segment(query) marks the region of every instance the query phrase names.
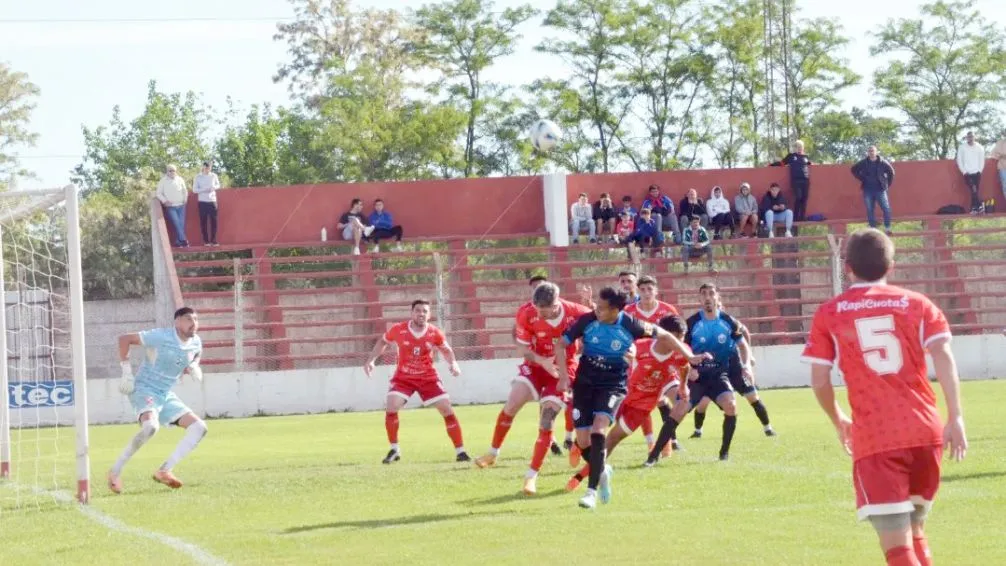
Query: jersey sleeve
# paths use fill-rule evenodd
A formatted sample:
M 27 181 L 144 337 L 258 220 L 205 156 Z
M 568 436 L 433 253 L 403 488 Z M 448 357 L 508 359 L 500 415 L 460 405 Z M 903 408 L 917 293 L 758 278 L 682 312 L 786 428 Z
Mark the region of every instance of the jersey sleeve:
M 583 337 L 585 331 L 588 325 L 596 319 L 596 317 L 592 311 L 579 317 L 563 334 L 563 339 L 566 345 L 572 344 L 577 340 Z
M 656 333 L 654 326 L 647 322 L 641 321 L 630 316 L 623 316 L 621 323 L 624 328 L 633 336 L 634 340 L 637 340 L 645 338 L 653 338 Z
M 398 324 L 391 326 L 383 335 L 382 337 L 385 343 L 390 344 L 394 343 L 395 341 L 394 337 L 398 328 Z
M 527 309 L 520 309 L 516 317 L 514 332 L 514 337 L 517 342 L 524 345 L 529 345 L 533 337 L 533 329 L 531 328 L 530 319 Z
M 169 343 L 168 338 L 172 336 L 168 333 L 174 329 L 154 329 L 150 330 L 142 331 L 138 333 L 140 339 L 143 346 L 149 348 L 154 348 Z
M 692 344 L 693 334 L 693 330 L 699 319 L 698 318 L 699 315 L 693 315 L 686 320 L 686 332 L 685 336 L 684 343 L 690 346 Z
M 444 332 L 440 329 L 436 327 L 431 327 L 430 340 L 430 345 L 437 347 L 443 347 L 446 343 L 446 338 Z
M 743 340 L 744 338 L 742 327 L 741 323 L 735 318 L 727 314 L 722 314 L 724 320 L 729 324 L 731 331 L 731 338 L 737 341 Z
M 932 344 L 943 339 L 950 340 L 952 336 L 949 324 L 943 312 L 929 299 L 924 299 L 920 336 L 923 348 L 927 348 Z
M 828 322 L 826 313 L 819 309 L 814 315 L 810 332 L 801 359 L 805 363 L 828 366 L 832 367 L 837 354 L 833 338 L 828 329 Z

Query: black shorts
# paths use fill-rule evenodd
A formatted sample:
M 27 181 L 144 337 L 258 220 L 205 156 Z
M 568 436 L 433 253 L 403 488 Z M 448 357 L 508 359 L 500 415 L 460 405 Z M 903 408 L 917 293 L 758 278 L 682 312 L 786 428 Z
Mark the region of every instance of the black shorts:
M 757 390 L 754 384 L 744 377 L 742 365 L 738 356 L 730 361 L 728 374 L 729 380 L 734 391 L 740 395 L 745 396 L 756 392 Z
M 689 401 L 691 408 L 696 407 L 701 401 L 704 396 L 715 402 L 718 397 L 724 393 L 734 391 L 730 380 L 729 373 L 720 368 L 711 368 L 709 369 L 699 369 L 699 379 L 689 383 L 690 390 L 689 395 Z
M 572 415 L 576 429 L 592 428 L 595 415 L 606 415 L 611 423 L 615 423 L 615 415 L 619 406 L 627 393 L 625 384 L 613 383 L 607 380 L 592 384 L 592 380 L 578 376 L 573 386 Z

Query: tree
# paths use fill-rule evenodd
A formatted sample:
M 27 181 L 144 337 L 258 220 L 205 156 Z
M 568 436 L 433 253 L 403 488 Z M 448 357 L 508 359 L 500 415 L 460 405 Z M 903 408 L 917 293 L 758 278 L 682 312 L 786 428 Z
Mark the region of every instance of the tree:
M 424 62 L 442 71 L 449 84 L 449 93 L 452 98 L 462 100 L 467 117 L 463 157 L 463 174 L 466 178 L 472 175 L 476 167 L 476 147 L 479 122 L 486 110 L 484 72 L 498 59 L 512 54 L 520 37 L 516 29 L 537 12 L 527 4 L 494 12 L 493 0 L 449 0 L 442 3 L 423 6 L 416 12 L 414 20 L 420 34 L 414 48 Z
M 1006 39 L 1002 30 L 983 17 L 973 0 L 927 3 L 920 8 L 922 18 L 889 20 L 877 35 L 877 41 L 871 48 L 871 55 L 893 54 L 899 57 L 875 73 L 873 86 L 880 99 L 879 107 L 897 111 L 917 157 L 942 160 L 954 156 L 958 140 L 964 130 L 973 129 L 981 137 L 992 137 L 1000 124 L 997 116 L 1006 97 Z
M 512 176 L 538 174 L 545 163 L 544 155 L 535 153 L 528 137 L 529 126 L 539 118 L 532 106 L 505 87 L 494 87 L 484 98 L 484 114 L 479 127 L 480 135 L 475 148 L 475 175 L 482 177 L 495 175 Z
M 900 125 L 894 119 L 870 115 L 862 108 L 853 108 L 851 112 L 837 110 L 823 112 L 816 115 L 810 127 L 813 142 L 812 149 L 815 161 L 821 163 L 848 163 L 858 161 L 864 157 L 867 149 L 870 145 L 876 145 L 881 153 L 888 158 L 898 159 L 906 157 L 905 148 L 898 142 Z
M 37 134 L 30 131 L 29 126 L 30 117 L 36 105 L 35 99 L 39 94 L 39 88 L 28 80 L 28 76 L 24 73 L 16 71 L 4 63 L 0 61 L 0 178 L 5 178 L 11 175 L 24 174 L 18 167 L 18 160 L 13 153 L 20 147 L 31 147 L 37 139 Z

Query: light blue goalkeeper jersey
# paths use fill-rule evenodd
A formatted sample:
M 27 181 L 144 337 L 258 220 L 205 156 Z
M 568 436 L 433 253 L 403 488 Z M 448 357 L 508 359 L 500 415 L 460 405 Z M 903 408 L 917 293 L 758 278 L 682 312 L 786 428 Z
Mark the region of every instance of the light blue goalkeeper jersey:
M 145 331 L 138 333 L 143 345 L 146 349 L 146 356 L 135 377 L 135 393 L 159 398 L 166 396 L 178 381 L 183 372 L 202 351 L 201 339 L 197 335 L 185 342 L 180 339 L 175 328 L 171 327 Z

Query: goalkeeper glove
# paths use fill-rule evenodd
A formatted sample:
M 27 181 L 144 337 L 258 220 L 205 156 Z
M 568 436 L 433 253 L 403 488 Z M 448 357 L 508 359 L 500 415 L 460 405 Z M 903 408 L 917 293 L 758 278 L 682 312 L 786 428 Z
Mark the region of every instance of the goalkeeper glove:
M 118 387 L 120 392 L 124 395 L 130 395 L 134 390 L 134 381 L 130 361 L 125 361 L 121 363 L 122 373 L 119 385 Z

